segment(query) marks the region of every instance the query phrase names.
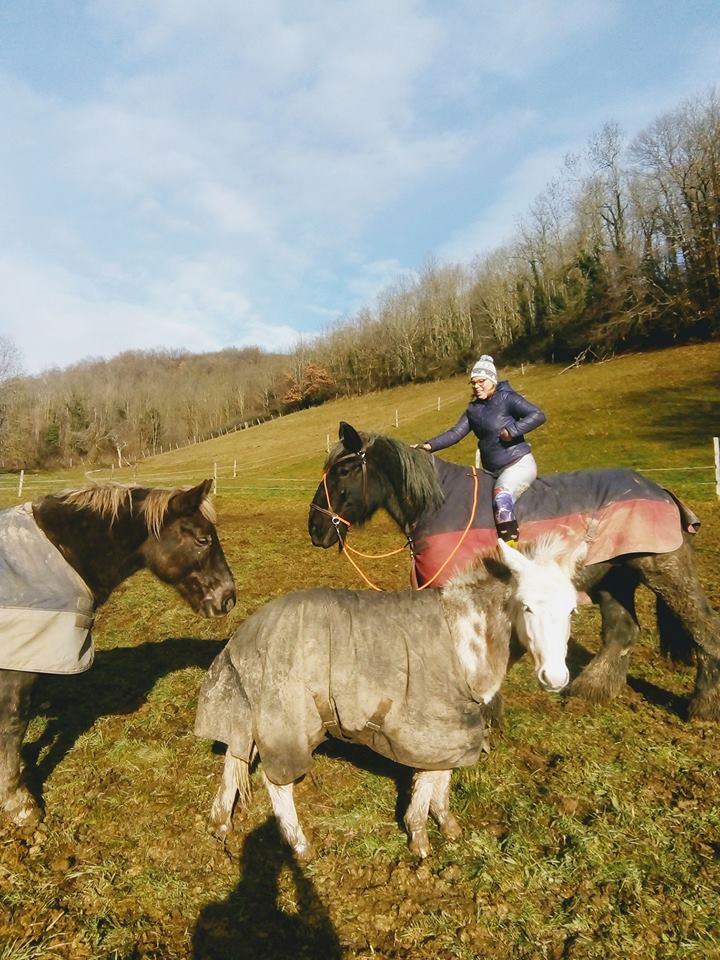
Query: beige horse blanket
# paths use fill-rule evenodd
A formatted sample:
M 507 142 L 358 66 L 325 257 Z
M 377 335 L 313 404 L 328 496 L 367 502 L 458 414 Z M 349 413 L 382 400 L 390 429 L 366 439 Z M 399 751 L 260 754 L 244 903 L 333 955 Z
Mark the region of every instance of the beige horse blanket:
M 35 522 L 30 503 L 0 511 L 0 669 L 59 674 L 71 674 L 84 671 L 91 666 L 94 654 L 91 635 L 94 601 L 91 591 Z

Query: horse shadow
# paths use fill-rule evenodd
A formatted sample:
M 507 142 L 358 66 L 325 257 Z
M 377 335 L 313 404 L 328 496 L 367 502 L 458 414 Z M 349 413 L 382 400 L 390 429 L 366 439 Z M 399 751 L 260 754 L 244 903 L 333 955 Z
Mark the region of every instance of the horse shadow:
M 273 816 L 245 837 L 240 858 L 240 881 L 225 901 L 210 904 L 203 908 L 197 920 L 192 937 L 192 960 L 295 960 L 321 958 L 325 960 L 341 960 L 342 948 L 328 913 L 313 884 L 279 834 L 275 819 Z M 281 884 L 281 877 L 286 870 L 289 874 L 296 909 L 289 913 L 279 907 L 281 898 L 287 902 L 288 896 Z
M 79 739 L 103 716 L 132 714 L 143 705 L 157 682 L 170 673 L 190 667 L 199 667 L 206 670 L 226 641 L 181 637 L 127 647 L 96 651 L 95 660 L 91 669 L 82 674 L 69 676 L 40 675 L 35 688 L 32 716 L 47 716 L 47 723 L 41 734 L 22 748 L 31 787 L 39 795 L 42 791 L 42 785 Z

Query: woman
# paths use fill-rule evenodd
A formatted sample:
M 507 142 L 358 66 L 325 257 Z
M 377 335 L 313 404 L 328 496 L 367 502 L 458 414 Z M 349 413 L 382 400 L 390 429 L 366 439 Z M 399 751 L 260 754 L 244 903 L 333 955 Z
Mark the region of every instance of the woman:
M 499 538 L 510 543 L 517 543 L 518 527 L 514 511 L 514 502 L 524 492 L 537 476 L 537 465 L 524 435 L 543 424 L 547 418 L 541 410 L 512 389 L 508 381 L 498 381 L 496 369 L 492 357 L 484 354 L 471 370 L 472 397 L 467 409 L 452 428 L 416 446 L 431 452 L 444 449 L 460 441 L 472 430 L 477 439 L 483 468 L 495 477 L 493 492 L 493 511 Z

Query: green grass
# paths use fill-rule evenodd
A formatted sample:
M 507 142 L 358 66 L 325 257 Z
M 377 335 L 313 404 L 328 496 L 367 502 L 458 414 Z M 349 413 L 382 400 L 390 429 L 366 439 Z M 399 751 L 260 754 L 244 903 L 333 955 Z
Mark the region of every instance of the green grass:
M 0 827 L 0 960 L 74 958 L 336 957 L 405 960 L 504 958 L 720 958 L 720 818 L 717 801 L 720 754 L 716 725 L 683 721 L 682 704 L 692 689 L 693 669 L 673 667 L 658 657 L 651 596 L 638 594 L 642 634 L 630 663 L 631 684 L 611 706 L 593 706 L 541 694 L 526 663 L 519 663 L 506 679 L 506 723 L 487 758 L 454 776 L 452 806 L 465 827 L 463 838 L 450 844 L 432 830 L 433 857 L 419 867 L 410 856 L 397 817 L 398 797 L 408 785 L 404 771 L 365 752 L 338 748 L 319 754 L 314 770 L 296 789 L 299 816 L 312 833 L 319 856 L 306 868 L 290 863 L 269 819 L 269 805 L 258 776 L 254 777 L 254 796 L 224 850 L 209 833 L 205 822 L 223 758 L 191 733 L 199 682 L 220 645 L 249 613 L 273 596 L 307 585 L 358 585 L 337 551 L 312 549 L 306 533 L 307 506 L 339 419 L 415 441 L 454 423 L 467 398 L 464 377 L 330 404 L 139 464 L 135 474 L 140 482 L 190 483 L 219 469 L 219 529 L 238 584 L 238 605 L 226 621 L 197 620 L 169 589 L 143 573 L 122 586 L 99 613 L 95 631 L 97 664 L 81 677 L 43 679 L 28 739 L 28 753 L 39 757 L 47 817 L 41 830 L 25 835 Z M 720 511 L 712 480 L 712 433 L 717 430 L 720 344 L 631 356 L 567 373 L 539 365 L 508 373 L 512 383 L 547 410 L 549 422 L 532 437 L 542 471 L 620 464 L 641 467 L 672 487 L 702 515 L 697 549 L 700 578 L 713 604 L 720 608 Z M 578 664 L 597 648 L 598 613 L 582 608 L 572 629 Z M 385 518 L 351 534 L 356 546 L 376 550 L 399 544 L 399 534 Z M 407 585 L 407 559 L 403 556 L 371 566 L 388 586 Z M 83 481 L 82 470 L 38 478 L 35 491 Z M 449 459 L 470 463 L 475 452 L 470 439 L 446 452 Z M 16 503 L 15 491 L 0 483 L 1 502 Z

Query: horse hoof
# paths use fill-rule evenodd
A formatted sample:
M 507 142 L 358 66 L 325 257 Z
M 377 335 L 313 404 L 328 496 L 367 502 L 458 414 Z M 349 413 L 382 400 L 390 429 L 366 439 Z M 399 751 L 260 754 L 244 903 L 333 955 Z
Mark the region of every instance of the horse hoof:
M 421 859 L 425 859 L 430 853 L 431 848 L 428 836 L 426 830 L 412 832 L 414 833 L 410 836 L 409 843 L 410 850 L 413 854 Z
M 312 843 L 307 842 L 296 845 L 293 849 L 294 854 L 297 860 L 302 863 L 307 863 L 314 859 L 315 853 Z
M 231 831 L 231 825 L 228 823 L 224 823 L 216 824 L 211 822 L 210 826 L 212 834 L 215 838 L 223 843 L 225 843 L 229 834 Z
M 451 840 L 456 840 L 460 838 L 462 834 L 462 829 L 456 817 L 452 814 L 448 814 L 446 818 L 441 822 L 439 824 L 439 829 L 445 838 Z
M 626 682 L 624 675 L 620 676 L 606 665 L 599 662 L 595 665 L 591 664 L 576 678 L 571 683 L 567 689 L 567 695 L 581 698 L 591 703 L 607 703 L 619 694 Z
M 3 812 L 13 825 L 23 829 L 37 825 L 43 819 L 43 811 L 28 791 L 19 790 L 5 802 L 2 808 Z
M 688 706 L 688 717 L 693 720 L 706 721 L 720 721 L 720 699 L 717 694 L 713 696 L 699 697 L 691 699 Z

